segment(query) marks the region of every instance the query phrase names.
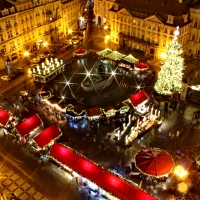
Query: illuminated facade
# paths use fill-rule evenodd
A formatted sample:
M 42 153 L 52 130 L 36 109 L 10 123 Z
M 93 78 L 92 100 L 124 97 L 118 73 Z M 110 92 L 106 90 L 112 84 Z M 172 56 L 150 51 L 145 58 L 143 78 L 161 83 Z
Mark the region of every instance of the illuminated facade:
M 135 49 L 142 51 L 147 55 L 150 55 L 158 58 L 162 58 L 162 56 L 166 51 L 169 43 L 173 38 L 173 34 L 177 26 L 180 26 L 180 31 L 179 42 L 185 49 L 189 28 L 191 21 L 189 17 L 189 9 L 188 5 L 180 0 L 152 1 L 152 0 L 107 0 L 96 0 L 94 3 L 94 9 L 96 24 L 103 26 L 104 25 L 108 26 L 110 30 L 111 41 L 120 45 L 126 48 L 130 48 Z
M 199 58 L 200 56 L 200 3 L 197 2 L 195 6 L 194 7 L 190 9 L 190 17 L 192 21 L 191 26 L 190 24 L 190 29 L 188 37 L 187 47 L 185 53 L 186 55 L 190 55 L 191 57 L 196 56 Z
M 56 44 L 63 40 L 68 33 L 69 29 L 73 31 L 77 30 L 79 23 L 79 19 L 81 15 L 84 5 L 83 7 L 84 0 L 18 0 L 0 0 L 4 2 L 4 7 L 0 9 L 1 14 L 0 17 L 0 43 L 1 61 L 4 61 L 7 56 L 10 60 L 21 59 L 25 51 L 32 53 L 43 47 L 44 42 L 47 42 L 49 44 Z M 0 68 L 4 68 L 2 65 Z

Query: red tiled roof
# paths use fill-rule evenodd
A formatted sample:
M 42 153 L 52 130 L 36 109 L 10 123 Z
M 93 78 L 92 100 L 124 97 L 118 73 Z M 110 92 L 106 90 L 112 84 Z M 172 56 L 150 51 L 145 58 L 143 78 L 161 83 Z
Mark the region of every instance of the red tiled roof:
M 143 102 L 148 99 L 148 96 L 144 90 L 142 90 L 138 92 L 130 97 L 130 100 L 134 107 L 136 107 Z

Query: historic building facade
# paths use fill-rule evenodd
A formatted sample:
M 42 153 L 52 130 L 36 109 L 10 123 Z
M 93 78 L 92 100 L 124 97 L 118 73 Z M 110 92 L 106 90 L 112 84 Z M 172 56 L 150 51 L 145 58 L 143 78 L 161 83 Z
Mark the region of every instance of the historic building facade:
M 199 59 L 200 55 L 200 3 L 198 3 L 199 5 L 195 5 L 194 7 L 190 9 L 190 14 L 192 22 L 190 26 L 189 34 L 188 36 L 187 47 L 185 53 L 186 55 L 190 55 L 192 57 L 198 57 Z
M 189 6 L 181 0 L 176 0 L 158 1 L 160 2 L 149 0 L 131 0 L 133 1 L 125 0 L 96 0 L 94 3 L 94 9 L 96 24 L 103 26 L 103 25 L 107 25 L 110 29 L 110 33 L 111 41 L 116 43 L 126 48 L 131 48 L 143 51 L 146 55 L 150 55 L 158 58 L 162 58 L 167 49 L 170 40 L 172 40 L 174 31 L 175 31 L 177 26 L 179 26 L 179 44 L 180 42 L 185 49 L 189 30 L 189 27 L 191 22 L 189 14 Z
M 79 19 L 84 6 L 83 7 L 84 0 L 0 0 L 4 2 L 2 9 L 0 6 L 0 47 L 1 59 L 7 57 L 11 60 L 20 59 L 22 58 L 25 51 L 32 53 L 43 47 L 44 43 L 53 44 L 57 44 L 67 36 L 69 28 L 72 32 L 78 29 L 79 23 Z

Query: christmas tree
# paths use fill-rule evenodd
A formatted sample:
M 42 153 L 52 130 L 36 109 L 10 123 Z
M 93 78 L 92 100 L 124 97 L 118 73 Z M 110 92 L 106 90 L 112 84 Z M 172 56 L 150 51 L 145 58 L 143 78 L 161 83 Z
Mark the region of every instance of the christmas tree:
M 166 58 L 163 64 L 159 73 L 157 82 L 155 84 L 154 88 L 156 92 L 160 94 L 169 95 L 174 92 L 176 91 L 180 93 L 181 92 L 182 84 L 182 77 L 183 73 L 182 72 L 185 67 L 184 64 L 184 60 L 181 56 L 182 52 L 182 48 L 180 44 L 178 42 L 179 28 L 177 28 L 177 29 L 174 33 L 174 37 L 172 41 L 170 41 L 166 55 Z

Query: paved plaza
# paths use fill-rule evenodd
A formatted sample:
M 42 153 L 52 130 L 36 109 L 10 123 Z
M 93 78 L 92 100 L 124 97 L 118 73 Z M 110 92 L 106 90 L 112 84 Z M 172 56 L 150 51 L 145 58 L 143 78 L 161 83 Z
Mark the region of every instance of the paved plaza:
M 0 96 L 1 105 L 3 108 L 14 113 L 15 109 L 13 103 L 20 106 L 20 112 L 17 114 L 20 120 L 37 113 L 44 123 L 44 129 L 53 123 L 58 125 L 63 132 L 63 136 L 58 141 L 58 142 L 70 147 L 93 161 L 135 183 L 141 186 L 145 190 L 163 200 L 178 200 L 176 199 L 198 200 L 200 195 L 199 191 L 200 183 L 200 174 L 194 166 L 194 160 L 200 153 L 200 122 L 195 125 L 191 123 L 195 112 L 200 110 L 200 105 L 188 101 L 184 102 L 180 101 L 176 109 L 170 109 L 165 114 L 164 105 L 164 101 L 170 99 L 164 99 L 160 102 L 155 100 L 154 103 L 165 119 L 160 127 L 155 127 L 145 134 L 132 142 L 131 148 L 122 148 L 116 144 L 113 131 L 117 128 L 123 126 L 123 120 L 115 120 L 110 123 L 100 123 L 98 128 L 89 126 L 89 121 L 85 119 L 81 122 L 64 119 L 57 119 L 54 113 L 47 110 L 41 104 L 35 105 L 32 101 L 27 104 L 19 100 L 20 91 L 24 89 L 22 84 L 23 80 L 27 80 L 27 90 L 35 89 L 37 95 L 42 84 L 34 83 L 33 82 L 29 73 L 29 67 L 25 65 L 26 74 L 19 80 L 15 80 L 10 83 L 5 83 L 1 86 L 0 90 L 4 97 L 8 97 L 8 102 L 3 100 Z M 47 159 L 43 167 L 39 161 L 39 156 L 32 150 L 31 146 L 27 145 L 23 146 L 10 137 L 5 138 L 1 135 L 1 147 L 16 158 L 21 170 L 9 167 L 5 161 L 1 160 L 1 173 L 3 173 L 1 180 L 1 189 L 5 197 L 12 192 L 23 200 L 28 199 L 50 199 L 55 200 L 66 199 L 75 200 L 88 198 L 88 191 L 81 186 L 76 184 L 74 179 L 70 180 L 65 172 L 56 165 Z M 86 70 L 91 70 L 98 58 L 86 57 L 81 64 L 79 59 L 75 59 L 68 67 L 64 73 L 48 84 L 56 91 L 58 95 L 65 95 L 68 100 L 72 101 L 74 105 L 82 105 L 84 108 L 97 107 L 115 106 L 129 97 L 137 91 L 137 86 L 142 83 L 133 77 L 122 74 L 116 74 L 116 81 L 106 90 L 101 93 L 91 93 L 83 92 L 80 87 L 80 83 L 85 77 Z M 172 174 L 166 182 L 160 182 L 152 188 L 149 186 L 147 181 L 136 175 L 139 171 L 134 167 L 134 157 L 141 149 L 149 146 L 161 148 L 168 152 L 173 158 L 176 165 L 183 165 L 189 172 L 188 178 L 184 181 L 188 184 L 189 188 L 188 192 L 183 196 L 177 189 L 177 184 L 182 181 Z M 150 70 L 158 72 L 160 67 L 160 61 L 153 58 L 148 58 L 134 51 L 120 48 L 114 44 L 108 43 L 108 47 L 118 51 L 127 55 L 130 53 L 139 59 L 145 61 L 149 60 Z M 89 50 L 94 47 L 95 40 L 95 50 L 101 50 L 105 48 L 105 44 L 102 43 L 101 29 L 95 28 L 95 32 L 88 42 L 81 44 L 77 48 L 81 46 Z M 185 78 L 193 78 L 197 72 L 200 73 L 200 68 L 196 59 L 186 57 L 186 62 L 187 66 L 184 73 Z M 70 80 L 72 90 L 79 99 L 83 99 L 82 103 L 75 101 L 69 88 L 64 84 L 66 80 Z M 153 94 L 153 82 L 145 88 L 149 95 Z M 56 55 L 67 62 L 74 50 L 67 55 Z M 132 173 L 127 173 L 126 169 L 131 166 Z M 24 112 L 24 108 L 28 108 L 29 113 Z M 176 134 L 181 129 L 181 133 L 178 137 Z M 29 173 L 26 180 L 23 177 Z M 98 199 L 98 197 L 90 197 L 93 199 Z M 112 136 L 108 138 L 108 132 Z M 174 133 L 173 137 L 168 133 Z M 36 96 L 36 100 L 38 103 L 38 96 Z M 16 93 L 17 98 L 13 97 Z M 104 148 L 101 147 L 103 143 Z

